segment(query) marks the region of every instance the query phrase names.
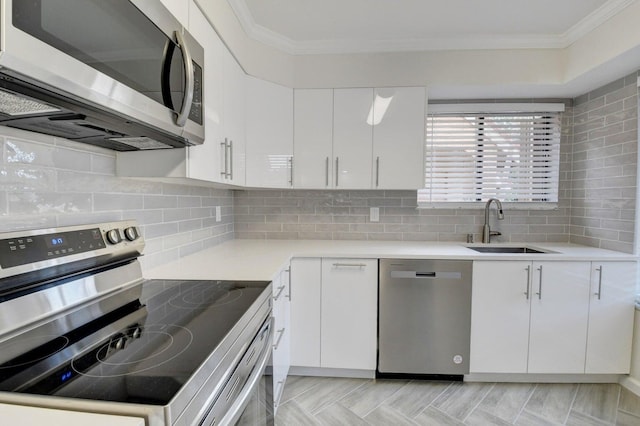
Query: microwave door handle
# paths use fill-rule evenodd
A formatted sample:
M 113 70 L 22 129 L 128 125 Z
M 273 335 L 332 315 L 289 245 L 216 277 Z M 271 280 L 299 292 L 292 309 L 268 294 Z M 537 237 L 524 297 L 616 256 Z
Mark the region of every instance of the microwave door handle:
M 175 110 L 171 93 L 171 68 L 172 60 L 176 45 L 171 39 L 167 39 L 164 50 L 164 55 L 162 64 L 161 79 L 161 89 L 163 104 L 172 111 Z
M 191 55 L 182 35 L 180 31 L 176 31 L 175 34 L 177 42 L 182 52 L 186 83 L 182 105 L 179 114 L 177 111 L 176 124 L 181 127 L 185 126 L 191 109 L 194 92 L 194 70 Z

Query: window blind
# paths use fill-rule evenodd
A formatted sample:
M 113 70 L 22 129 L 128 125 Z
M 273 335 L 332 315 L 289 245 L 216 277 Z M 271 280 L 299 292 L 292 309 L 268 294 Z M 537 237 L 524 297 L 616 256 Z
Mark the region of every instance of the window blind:
M 561 117 L 559 112 L 538 113 L 526 112 L 502 113 L 457 113 L 435 114 L 427 116 L 427 126 L 425 175 L 425 189 L 418 191 L 418 204 L 449 202 L 480 202 L 494 197 L 506 202 L 558 202 L 558 193 L 561 125 Z

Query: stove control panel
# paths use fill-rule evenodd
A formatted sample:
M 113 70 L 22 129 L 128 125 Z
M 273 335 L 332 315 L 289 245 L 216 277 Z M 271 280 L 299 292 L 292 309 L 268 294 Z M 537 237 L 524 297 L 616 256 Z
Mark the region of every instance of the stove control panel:
M 59 228 L 59 232 L 42 233 L 27 231 L 23 234 L 11 233 L 9 238 L 3 238 L 0 233 L 0 268 L 7 268 L 39 262 L 91 251 L 103 249 L 109 247 L 116 247 L 136 240 L 141 237 L 136 227 L 127 222 L 127 226 L 106 228 L 102 227 L 70 228 Z

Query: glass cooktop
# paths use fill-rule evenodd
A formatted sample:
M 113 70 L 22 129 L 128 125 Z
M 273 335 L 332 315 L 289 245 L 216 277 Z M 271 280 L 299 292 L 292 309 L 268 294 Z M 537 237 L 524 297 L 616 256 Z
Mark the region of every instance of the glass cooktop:
M 0 365 L 0 391 L 5 391 L 109 401 L 162 405 L 166 405 L 198 368 L 209 356 L 270 283 L 265 282 L 198 281 L 149 280 L 142 283 L 142 300 L 137 300 L 92 320 L 64 335 L 52 335 L 48 342 Z M 43 337 L 26 333 L 0 344 L 0 353 L 9 346 L 20 345 L 30 349 L 29 342 Z

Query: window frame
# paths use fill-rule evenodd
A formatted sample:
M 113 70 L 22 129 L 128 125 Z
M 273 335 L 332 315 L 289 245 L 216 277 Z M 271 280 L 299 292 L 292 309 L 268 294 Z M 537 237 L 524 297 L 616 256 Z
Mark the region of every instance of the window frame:
M 541 115 L 548 114 L 553 115 L 549 120 L 557 121 L 557 134 L 550 145 L 555 156 L 551 159 L 555 166 L 551 173 L 555 175 L 557 185 L 553 192 L 558 199 L 546 201 L 537 200 L 531 201 L 515 201 L 503 200 L 513 209 L 526 209 L 533 210 L 554 209 L 558 208 L 560 192 L 559 188 L 561 160 L 561 144 L 562 118 L 560 114 L 565 111 L 565 103 L 439 103 L 433 104 L 429 103 L 426 119 L 427 124 L 431 117 L 439 115 L 458 116 L 462 117 L 472 115 L 478 116 L 485 115 L 525 115 L 532 114 Z M 483 208 L 486 201 L 480 192 L 484 189 L 481 185 L 477 187 L 477 198 L 473 201 L 451 200 L 433 200 L 433 192 L 421 194 L 421 191 L 433 191 L 433 183 L 429 178 L 428 168 L 429 136 L 425 132 L 425 188 L 417 191 L 417 208 L 450 208 L 468 209 Z M 476 124 L 476 149 L 483 145 L 485 125 Z M 479 177 L 482 172 L 473 173 L 473 186 L 480 182 Z M 535 139 L 529 142 L 535 149 Z M 495 195 L 488 195 L 487 200 Z M 424 130 L 428 131 L 428 124 Z

